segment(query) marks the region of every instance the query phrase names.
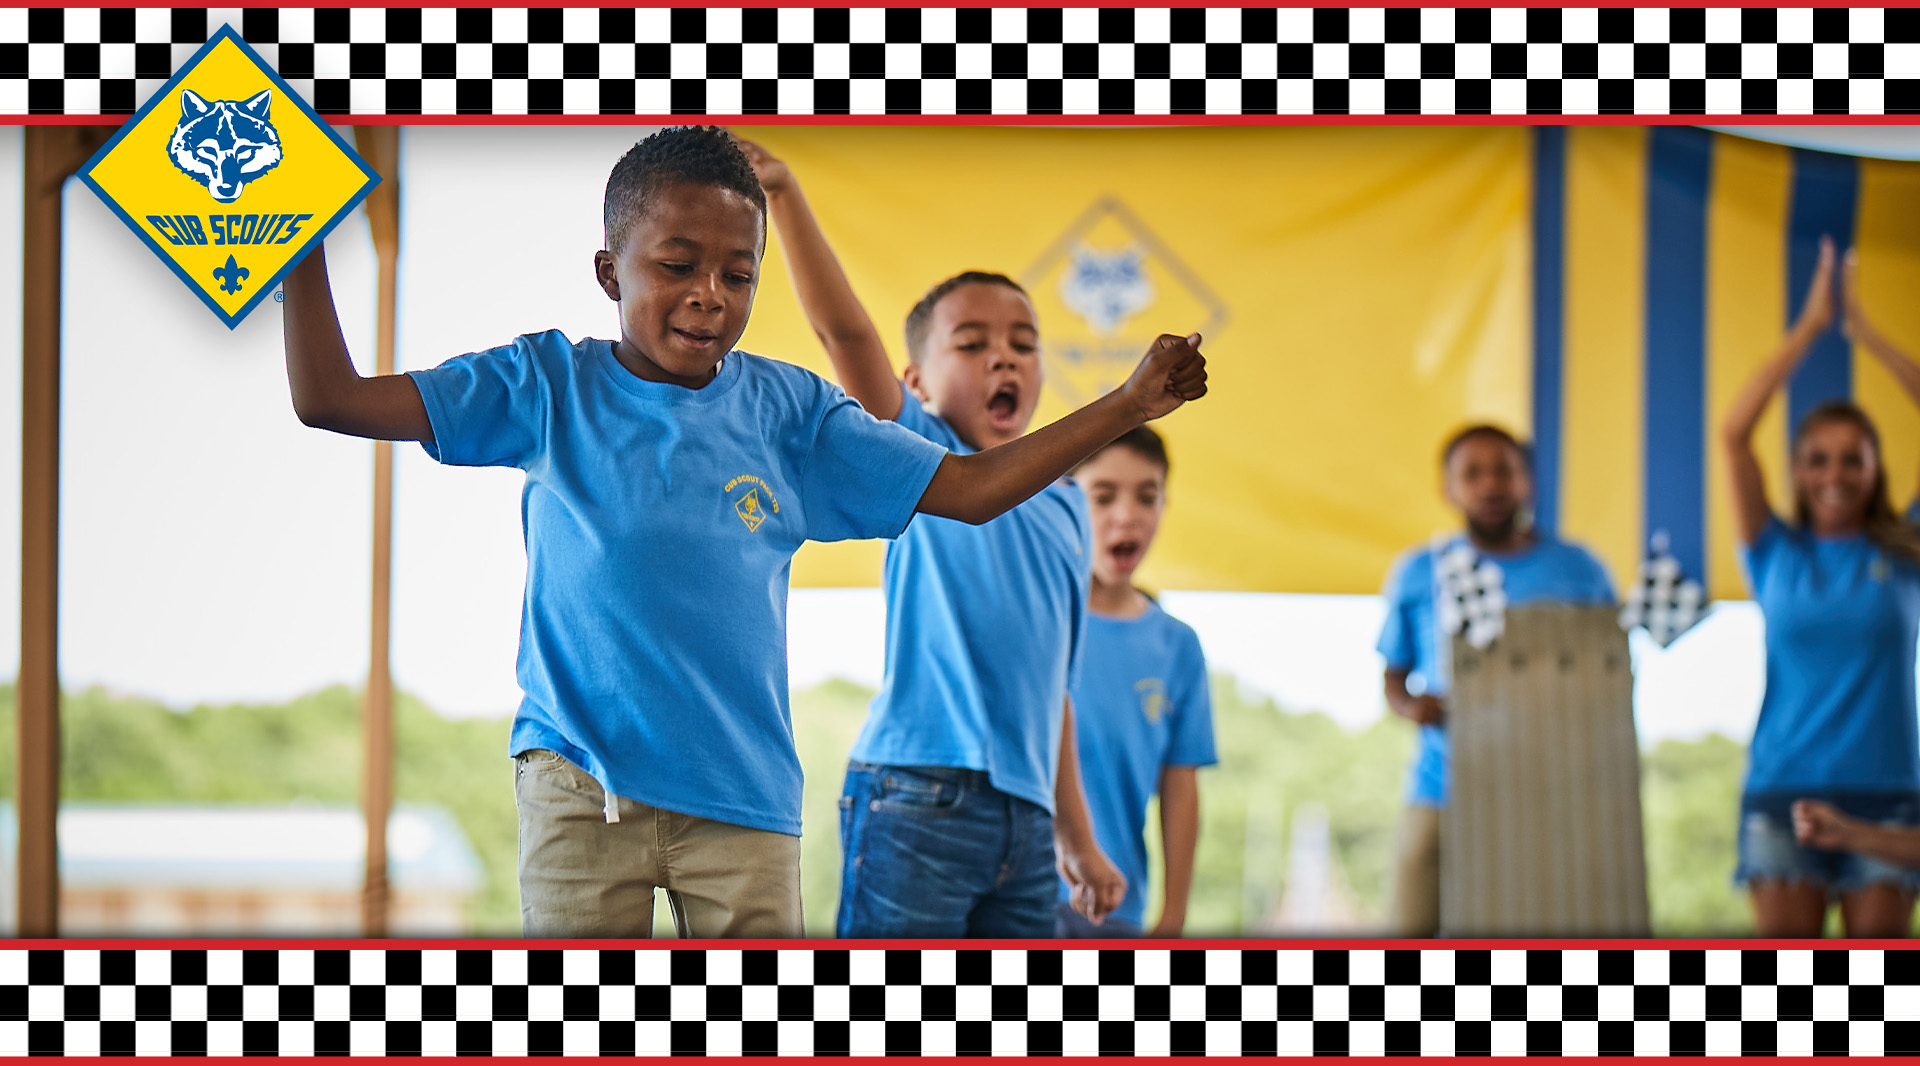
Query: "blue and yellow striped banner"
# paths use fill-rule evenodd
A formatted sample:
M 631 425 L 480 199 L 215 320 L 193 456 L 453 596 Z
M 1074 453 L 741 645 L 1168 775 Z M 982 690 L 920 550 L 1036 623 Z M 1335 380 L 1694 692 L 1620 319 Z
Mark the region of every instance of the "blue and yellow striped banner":
M 1717 423 L 1749 376 L 1773 353 L 1804 298 L 1822 234 L 1858 250 L 1864 301 L 1870 315 L 1904 348 L 1920 353 L 1920 303 L 1910 296 L 1920 275 L 1920 166 L 1781 147 L 1688 127 L 1645 129 L 1609 127 L 1538 132 L 1540 139 L 1567 137 L 1562 172 L 1536 165 L 1537 185 L 1564 179 L 1564 303 L 1566 310 L 1557 399 L 1536 399 L 1536 411 L 1562 410 L 1562 425 L 1534 427 L 1540 439 L 1561 441 L 1557 468 L 1542 470 L 1560 510 L 1544 518 L 1600 552 L 1620 580 L 1631 576 L 1652 535 L 1663 532 L 1688 572 L 1705 576 L 1714 597 L 1744 597 Z M 1896 506 L 1904 506 L 1914 483 L 1920 415 L 1881 368 L 1834 331 L 1819 343 L 1761 422 L 1755 441 L 1777 510 L 1792 508 L 1786 458 L 1790 425 L 1825 399 L 1853 396 L 1875 416 L 1885 436 Z M 1535 306 L 1549 300 L 1554 278 L 1536 269 Z M 1554 228 L 1536 221 L 1536 241 L 1544 248 Z M 1536 343 L 1535 364 L 1555 358 L 1553 349 Z M 1536 372 L 1538 387 L 1552 389 L 1555 381 Z
M 1867 308 L 1897 344 L 1920 350 L 1920 165 L 1797 150 L 1682 125 L 1116 129 L 777 127 L 743 130 L 789 160 L 897 361 L 901 316 L 931 283 L 963 269 L 1001 270 L 1030 284 L 1048 351 L 1045 422 L 1122 378 L 1154 333 L 1206 329 L 1215 392 L 1162 424 L 1174 451 L 1173 506 L 1144 578 L 1158 587 L 1373 593 L 1396 553 L 1458 523 L 1439 494 L 1438 445 L 1464 422 L 1493 419 L 1535 439 L 1540 523 L 1597 550 L 1620 583 L 1631 579 L 1656 531 L 1718 598 L 1744 597 L 1715 426 L 1741 385 L 1776 347 L 1801 300 L 1821 233 L 1858 247 Z M 1920 419 L 1889 377 L 1836 334 L 1824 341 L 1761 423 L 1756 442 L 1780 509 L 1789 509 L 1785 459 L 1789 419 L 1824 399 L 1851 393 L 1880 421 L 1900 506 L 1920 472 Z M 827 370 L 824 356 L 794 301 L 776 232 L 745 347 Z M 795 563 L 796 584 L 872 584 L 880 570 L 877 544 L 809 547 Z M 1103 293 L 1116 314 L 1094 314 L 1072 284 L 1080 267 L 1129 279 Z

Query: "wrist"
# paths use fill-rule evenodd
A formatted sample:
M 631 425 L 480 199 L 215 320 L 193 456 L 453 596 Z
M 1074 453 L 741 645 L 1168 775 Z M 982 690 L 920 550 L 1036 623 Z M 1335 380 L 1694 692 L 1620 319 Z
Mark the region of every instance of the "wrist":
M 1054 825 L 1055 846 L 1062 857 L 1077 860 L 1084 856 L 1088 844 L 1081 828 L 1071 824 L 1069 820 L 1056 817 Z

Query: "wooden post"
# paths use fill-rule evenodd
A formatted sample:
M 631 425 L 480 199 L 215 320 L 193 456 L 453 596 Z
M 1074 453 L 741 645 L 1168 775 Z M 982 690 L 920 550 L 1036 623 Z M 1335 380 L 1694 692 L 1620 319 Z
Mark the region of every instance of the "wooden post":
M 391 441 L 375 442 L 373 557 L 370 664 L 364 707 L 366 762 L 363 801 L 367 833 L 366 873 L 362 902 L 362 930 L 367 938 L 387 937 L 390 899 L 386 835 L 393 790 L 392 683 L 389 668 L 393 473 Z M 396 325 L 398 234 L 398 126 L 356 126 L 355 147 L 383 179 L 365 201 L 378 267 L 376 374 L 393 374 Z
M 22 352 L 23 356 L 23 438 L 21 564 L 21 641 L 18 683 L 16 772 L 18 813 L 17 892 L 17 932 L 20 937 L 47 938 L 58 936 L 58 879 L 56 827 L 60 774 L 59 688 L 57 675 L 59 446 L 62 190 L 65 183 L 112 134 L 112 127 L 72 126 L 27 126 L 24 135 Z

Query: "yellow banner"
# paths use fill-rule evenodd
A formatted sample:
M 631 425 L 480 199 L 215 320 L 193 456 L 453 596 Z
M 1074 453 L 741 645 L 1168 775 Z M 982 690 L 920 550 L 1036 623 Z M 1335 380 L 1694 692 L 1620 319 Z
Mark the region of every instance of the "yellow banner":
M 1439 496 L 1438 445 L 1466 420 L 1489 420 L 1530 431 L 1530 130 L 1510 127 L 1075 129 L 948 127 L 780 127 L 740 129 L 790 163 L 863 302 L 904 366 L 903 316 L 931 285 L 964 269 L 994 270 L 1019 279 L 1033 292 L 1046 356 L 1046 390 L 1035 425 L 1054 419 L 1125 377 L 1154 335 L 1203 331 L 1213 391 L 1159 424 L 1173 454 L 1169 513 L 1141 580 L 1154 587 L 1333 593 L 1376 592 L 1394 554 L 1455 523 Z M 744 349 L 831 371 L 798 310 L 776 232 Z M 879 544 L 809 545 L 795 562 L 796 585 L 873 585 L 880 574 Z

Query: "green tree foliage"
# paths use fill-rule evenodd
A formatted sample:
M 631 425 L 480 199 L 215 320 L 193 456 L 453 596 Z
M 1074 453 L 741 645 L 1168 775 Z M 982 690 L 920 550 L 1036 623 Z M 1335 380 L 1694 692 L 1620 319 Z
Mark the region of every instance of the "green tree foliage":
M 1201 771 L 1202 825 L 1187 932 L 1200 936 L 1264 932 L 1285 890 L 1286 862 L 1295 816 L 1308 804 L 1324 809 L 1347 890 L 1361 920 L 1376 929 L 1387 904 L 1393 844 L 1413 742 L 1413 728 L 1390 718 L 1353 733 L 1318 713 L 1291 713 L 1239 689 L 1230 677 L 1213 679 L 1220 766 Z M 149 700 L 93 689 L 68 693 L 63 702 L 63 797 L 117 802 L 358 803 L 363 769 L 358 693 L 338 685 L 277 705 L 198 706 L 179 712 Z M 1653 922 L 1658 935 L 1699 936 L 1749 933 L 1752 923 L 1743 896 L 1731 886 L 1737 801 L 1745 749 L 1722 736 L 1661 743 L 1643 755 L 1642 785 Z M 397 799 L 444 806 L 460 822 L 488 872 L 473 915 L 475 934 L 512 936 L 520 929 L 515 874 L 517 831 L 505 719 L 446 720 L 403 693 L 395 707 Z M 839 882 L 839 799 L 846 761 L 872 692 L 847 682 L 831 682 L 793 695 L 794 730 L 806 777 L 802 871 L 808 933 L 831 935 Z M 0 796 L 13 788 L 14 689 L 0 685 Z M 1154 875 L 1159 876 L 1157 813 L 1148 828 Z M 1149 921 L 1158 913 L 1158 887 L 1150 896 Z M 655 928 L 671 929 L 662 905 Z
M 62 798 L 116 802 L 274 804 L 301 802 L 358 804 L 364 771 L 359 693 L 336 685 L 282 704 L 198 706 L 179 712 L 152 701 L 93 688 L 65 693 L 62 704 Z M 394 723 L 396 750 L 395 795 L 398 801 L 442 805 L 459 821 L 488 872 L 472 916 L 477 934 L 516 935 L 519 927 L 518 897 L 514 874 L 517 840 L 506 720 L 448 720 L 403 693 L 396 700 Z M 11 797 L 14 777 L 14 689 L 6 685 L 0 693 L 0 792 Z

